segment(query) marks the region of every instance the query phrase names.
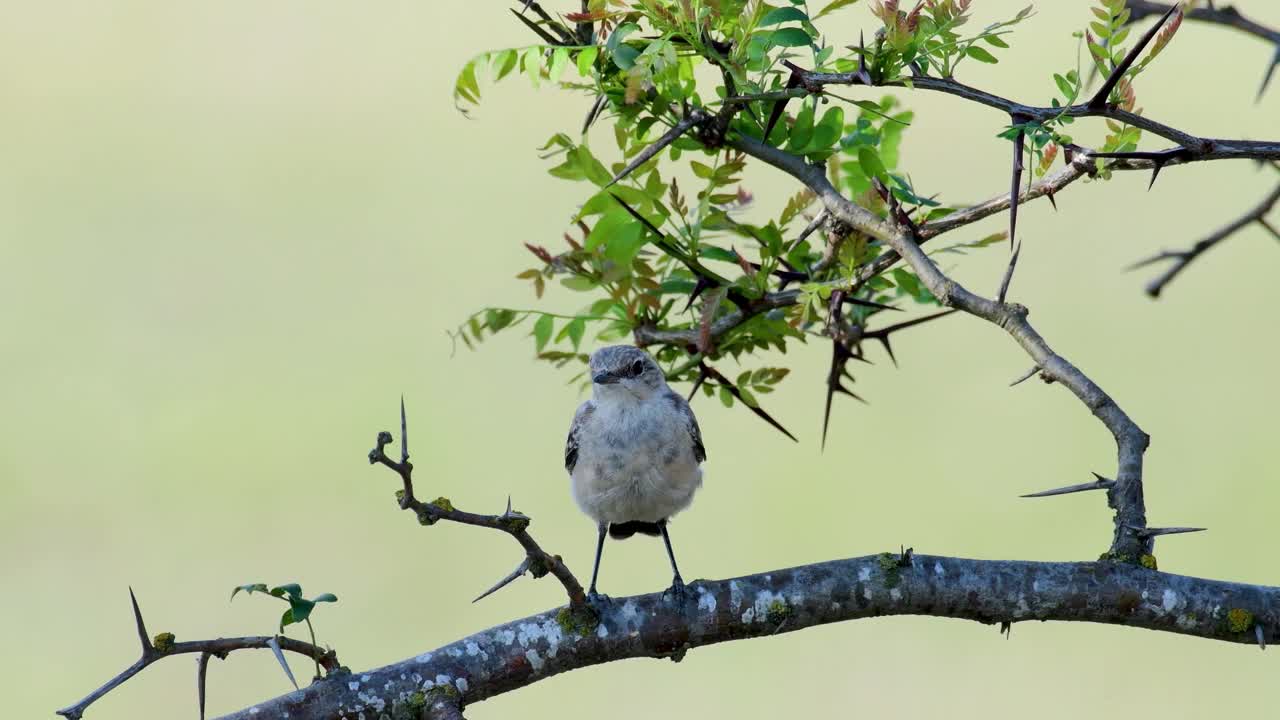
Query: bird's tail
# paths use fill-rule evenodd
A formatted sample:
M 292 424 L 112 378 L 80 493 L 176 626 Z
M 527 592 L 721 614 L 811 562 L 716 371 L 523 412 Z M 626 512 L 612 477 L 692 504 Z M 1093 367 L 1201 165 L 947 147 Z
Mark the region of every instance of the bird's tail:
M 630 521 L 621 523 L 611 523 L 609 527 L 609 534 L 611 538 L 619 540 L 626 539 L 638 533 L 651 536 L 657 536 L 661 534 L 660 525 L 655 522 Z

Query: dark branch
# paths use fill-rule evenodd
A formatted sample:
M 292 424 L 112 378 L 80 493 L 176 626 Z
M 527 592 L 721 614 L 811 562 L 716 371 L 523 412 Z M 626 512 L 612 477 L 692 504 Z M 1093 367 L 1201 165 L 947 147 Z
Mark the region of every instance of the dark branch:
M 1171 251 L 1167 250 L 1132 265 L 1129 270 L 1141 268 L 1161 261 L 1172 260 L 1173 264 L 1147 285 L 1145 291 L 1151 298 L 1158 298 L 1169 283 L 1205 252 L 1242 230 L 1253 224 L 1258 224 L 1276 234 L 1264 218 L 1280 201 L 1280 184 L 1265 198 L 1258 204 L 1228 224 L 1184 250 Z
M 1127 414 L 1091 379 L 1052 349 L 1027 320 L 1028 309 L 1020 305 L 1001 303 L 976 295 L 945 275 L 925 253 L 912 235 L 845 198 L 828 180 L 823 168 L 810 165 L 801 158 L 749 138 L 737 138 L 730 145 L 789 174 L 813 191 L 833 216 L 853 228 L 885 242 L 907 261 L 920 280 L 943 305 L 956 308 L 994 324 L 1006 331 L 1033 359 L 1044 377 L 1066 386 L 1110 431 L 1117 445 L 1118 464 L 1117 485 L 1108 492 L 1108 503 L 1115 511 L 1115 531 L 1110 551 L 1116 556 L 1134 558 L 1150 553 L 1150 538 L 1144 538 L 1135 530 L 1147 526 L 1142 487 L 1142 462 L 1149 438 Z
M 565 588 L 571 604 L 577 607 L 586 605 L 586 594 L 581 585 L 559 556 L 546 553 L 526 530 L 531 521 L 527 516 L 511 510 L 510 505 L 502 515 L 480 515 L 455 509 L 448 498 L 440 497 L 430 502 L 422 502 L 414 496 L 412 480 L 413 465 L 409 462 L 407 450 L 402 450 L 401 461 L 392 460 L 385 452 L 385 447 L 393 441 L 390 432 L 383 431 L 378 434 L 375 448 L 369 452 L 369 464 L 381 464 L 395 471 L 402 478 L 403 488 L 396 492 L 400 508 L 414 511 L 420 524 L 431 525 L 443 520 L 501 531 L 513 537 L 525 551 L 531 573 L 537 578 L 551 572 Z M 402 401 L 402 448 L 407 448 L 407 426 Z M 489 592 L 497 589 L 515 577 L 510 577 Z
M 307 656 L 331 673 L 340 667 L 335 652 L 309 643 L 284 636 L 259 636 L 176 642 L 170 633 L 160 633 L 154 640 L 148 638 L 136 599 L 130 588 L 131 602 L 142 645 L 141 656 L 137 661 L 75 704 L 56 712 L 69 720 L 79 720 L 89 706 L 156 662 L 171 656 L 187 654 L 200 654 L 198 669 L 198 692 L 202 718 L 204 702 L 205 677 L 208 655 L 225 659 L 232 651 L 250 649 L 269 649 L 274 641 L 280 649 Z
M 685 604 L 676 604 L 659 593 L 614 599 L 596 624 L 571 623 L 567 608 L 554 609 L 486 630 L 430 652 L 338 681 L 327 680 L 226 716 L 223 720 L 254 720 L 288 715 L 291 720 L 333 720 L 358 716 L 395 716 L 426 698 L 428 707 L 441 700 L 452 699 L 452 711 L 565 672 L 626 658 L 681 658 L 690 649 L 723 642 L 770 636 L 838 622 L 891 615 L 923 615 L 968 619 L 987 624 L 1044 621 L 1107 623 L 1243 644 L 1280 640 L 1280 587 L 1249 585 L 1169 574 L 1130 564 L 1110 562 L 1061 563 L 973 560 L 895 552 L 797 567 L 727 580 L 690 582 Z

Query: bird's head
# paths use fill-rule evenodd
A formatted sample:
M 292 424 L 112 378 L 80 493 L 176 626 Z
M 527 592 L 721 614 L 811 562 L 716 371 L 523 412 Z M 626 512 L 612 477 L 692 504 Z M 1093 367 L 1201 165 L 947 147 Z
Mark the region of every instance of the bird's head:
M 622 397 L 632 397 L 636 399 L 644 399 L 666 387 L 665 375 L 656 362 L 646 351 L 633 346 L 617 345 L 600 348 L 591 355 L 589 362 L 589 370 L 592 376 L 594 393 L 597 398 Z

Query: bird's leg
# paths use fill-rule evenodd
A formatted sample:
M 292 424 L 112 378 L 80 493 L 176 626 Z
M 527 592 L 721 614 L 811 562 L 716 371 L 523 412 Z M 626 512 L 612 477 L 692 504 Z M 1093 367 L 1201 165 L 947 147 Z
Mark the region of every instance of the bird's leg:
M 671 588 L 668 591 L 678 603 L 684 600 L 685 586 L 678 568 L 667 529 L 667 521 L 663 520 L 658 523 L 661 533 L 671 565 L 673 572 L 673 580 Z
M 608 529 L 609 524 L 601 521 L 598 525 L 598 535 L 591 582 L 587 596 L 588 601 L 593 603 L 603 598 L 607 600 L 607 597 L 599 595 L 596 590 L 596 586 L 601 557 L 605 539 Z

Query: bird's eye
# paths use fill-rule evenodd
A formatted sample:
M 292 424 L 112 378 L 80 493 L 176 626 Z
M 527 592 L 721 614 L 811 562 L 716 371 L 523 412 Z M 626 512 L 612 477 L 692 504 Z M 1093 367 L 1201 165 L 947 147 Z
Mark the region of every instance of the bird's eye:
M 635 360 L 631 365 L 629 369 L 629 375 L 632 377 L 636 377 L 643 373 L 644 365 L 641 360 Z

